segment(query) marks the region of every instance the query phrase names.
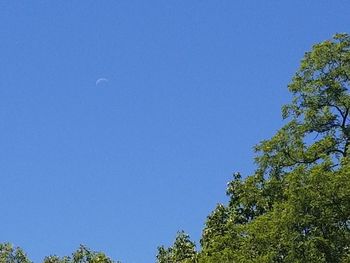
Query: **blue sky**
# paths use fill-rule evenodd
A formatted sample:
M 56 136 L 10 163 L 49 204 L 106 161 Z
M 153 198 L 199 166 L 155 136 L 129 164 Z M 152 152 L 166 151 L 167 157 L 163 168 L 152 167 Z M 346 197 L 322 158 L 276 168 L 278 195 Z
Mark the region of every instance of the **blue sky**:
M 330 38 L 335 32 L 350 32 L 350 1 L 210 1 L 168 0 L 140 1 L 134 0 L 36 1 L 2 0 L 0 4 L 0 176 L 1 180 L 0 203 L 0 242 L 8 241 L 22 247 L 36 263 L 49 254 L 68 255 L 82 243 L 95 250 L 101 250 L 125 263 L 146 263 L 154 261 L 157 245 L 171 245 L 177 230 L 184 229 L 198 242 L 206 217 L 218 202 L 225 202 L 225 187 L 233 172 L 240 171 L 246 176 L 254 170 L 252 146 L 264 139 L 269 138 L 282 124 L 280 109 L 291 98 L 286 88 L 304 53 L 315 43 Z M 109 79 L 96 85 L 98 78 Z

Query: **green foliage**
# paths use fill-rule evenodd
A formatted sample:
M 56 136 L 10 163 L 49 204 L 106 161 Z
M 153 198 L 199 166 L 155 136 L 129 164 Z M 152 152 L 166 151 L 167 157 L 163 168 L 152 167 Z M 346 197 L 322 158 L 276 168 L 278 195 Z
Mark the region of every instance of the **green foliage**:
M 7 243 L 3 243 L 5 244 L 0 244 L 0 263 L 31 263 L 31 262 L 27 257 L 23 250 L 19 248 L 14 248 L 11 244 Z
M 185 231 L 180 231 L 177 235 L 175 240 L 172 246 L 168 248 L 163 247 L 165 246 L 158 247 L 157 262 L 158 263 L 189 263 L 196 262 L 196 248 L 195 243 L 190 240 L 189 235 L 184 232 Z
M 90 250 L 84 246 L 80 246 L 78 250 L 73 253 L 71 257 L 66 256 L 66 257 L 61 258 L 55 255 L 46 257 L 42 263 L 121 263 L 118 261 L 116 262 L 112 260 L 103 253 L 99 252 L 95 252 Z M 0 263 L 32 263 L 27 257 L 23 250 L 19 248 L 14 248 L 10 243 L 0 244 Z
M 332 39 L 313 46 L 312 50 L 306 53 L 297 72 L 289 86 L 293 96 L 292 102 L 282 108 L 282 115 L 287 122 L 271 139 L 263 141 L 255 148 L 257 153 L 256 162 L 257 168 L 254 174 L 243 179 L 239 173 L 234 174 L 232 181 L 228 183 L 227 192 L 229 199 L 228 205 L 218 205 L 207 219 L 201 241 L 201 251 L 195 256 L 198 263 L 265 262 L 350 262 L 350 159 L 349 155 L 350 133 L 350 97 L 349 93 L 350 83 L 350 36 L 346 34 L 338 34 Z M 161 262 L 174 262 L 165 260 Z
M 56 256 L 51 256 L 47 257 L 44 259 L 44 263 L 120 263 L 119 261 L 115 262 L 105 255 L 104 253 L 100 252 L 95 252 L 90 250 L 84 246 L 81 245 L 79 249 L 73 253 L 71 257 L 67 257 L 60 258 Z
M 303 166 L 286 175 L 284 182 L 284 201 L 276 203 L 272 209 L 240 228 L 245 234 L 240 243 L 239 249 L 232 251 L 237 262 L 341 262 L 342 257 L 345 257 L 350 243 L 350 183 L 349 179 L 350 173 L 349 163 L 343 163 L 341 168 L 336 171 L 331 170 L 331 164 L 325 163 L 313 166 L 311 170 Z

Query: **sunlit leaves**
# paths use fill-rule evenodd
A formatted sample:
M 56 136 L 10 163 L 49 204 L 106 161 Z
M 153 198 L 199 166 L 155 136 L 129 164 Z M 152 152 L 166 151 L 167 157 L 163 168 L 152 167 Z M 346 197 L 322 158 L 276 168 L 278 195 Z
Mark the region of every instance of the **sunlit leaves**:
M 179 231 L 173 244 L 173 245 L 168 248 L 163 247 L 165 246 L 158 247 L 157 262 L 158 263 L 190 263 L 195 261 L 196 259 L 196 247 L 194 243 L 190 240 L 189 235 L 184 232 L 185 231 Z
M 208 218 L 203 232 L 202 249 L 198 257 L 200 263 L 231 262 L 350 262 L 350 169 L 348 153 L 350 141 L 350 97 L 349 93 L 350 83 L 350 36 L 345 34 L 338 34 L 332 39 L 313 46 L 312 50 L 306 53 L 297 72 L 289 86 L 293 96 L 292 102 L 282 108 L 282 115 L 287 122 L 271 139 L 263 141 L 255 148 L 257 155 L 256 159 L 257 168 L 254 174 L 243 179 L 235 174 L 233 180 L 228 185 L 227 191 L 229 202 L 228 206 L 219 205 Z
M 27 257 L 23 250 L 19 248 L 14 248 L 11 244 L 7 243 L 3 243 L 5 244 L 0 244 L 0 263 L 31 263 L 31 262 Z
M 66 256 L 61 258 L 55 255 L 49 256 L 44 259 L 44 263 L 121 263 L 118 261 L 116 262 L 111 259 L 101 252 L 98 252 L 92 251 L 84 246 L 80 246 L 78 250 L 74 252 L 71 256 Z

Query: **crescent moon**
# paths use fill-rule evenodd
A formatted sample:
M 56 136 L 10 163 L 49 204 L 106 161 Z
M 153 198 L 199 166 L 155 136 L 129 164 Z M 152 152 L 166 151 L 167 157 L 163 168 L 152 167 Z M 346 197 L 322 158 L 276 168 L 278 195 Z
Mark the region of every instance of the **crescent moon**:
M 108 82 L 108 79 L 106 78 L 99 78 L 100 79 L 97 79 L 95 84 L 97 87 L 100 83 L 104 82 Z

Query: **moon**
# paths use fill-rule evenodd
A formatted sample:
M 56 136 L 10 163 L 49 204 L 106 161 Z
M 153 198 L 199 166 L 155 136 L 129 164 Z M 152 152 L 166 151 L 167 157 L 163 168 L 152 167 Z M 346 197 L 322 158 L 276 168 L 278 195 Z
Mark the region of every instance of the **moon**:
M 102 83 L 107 83 L 109 80 L 106 78 L 99 78 L 98 80 L 97 78 L 95 85 L 97 86 Z

